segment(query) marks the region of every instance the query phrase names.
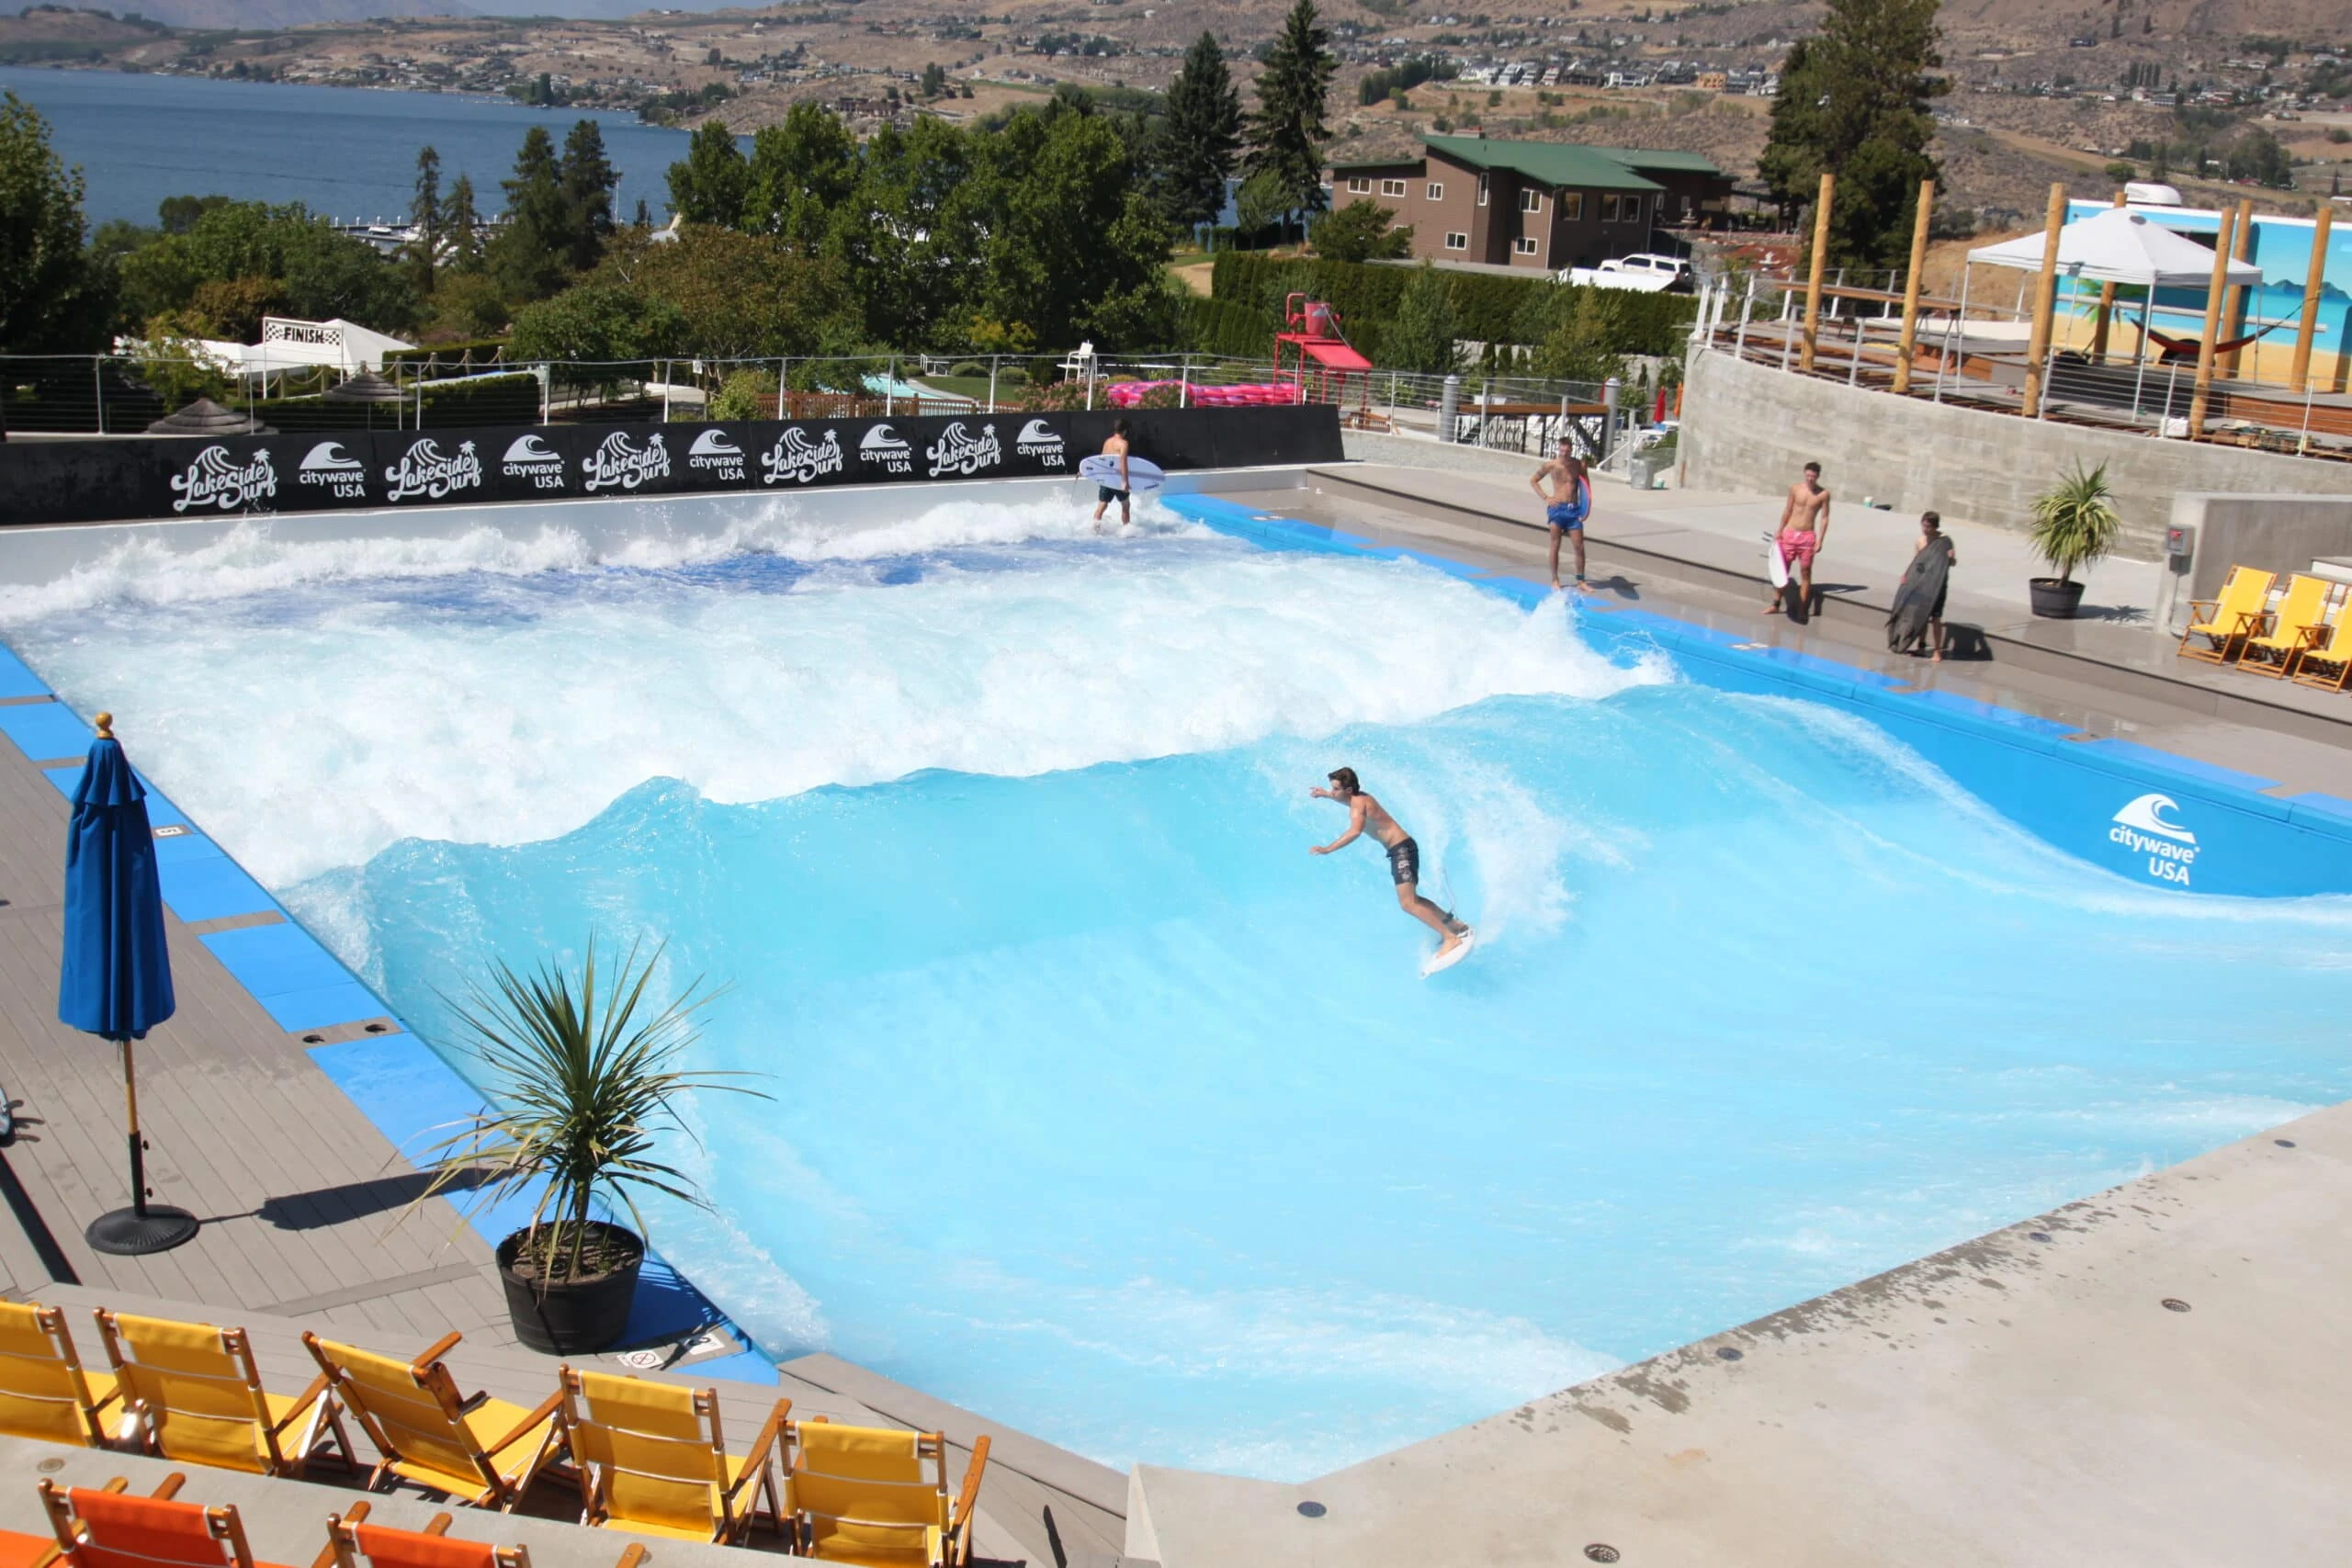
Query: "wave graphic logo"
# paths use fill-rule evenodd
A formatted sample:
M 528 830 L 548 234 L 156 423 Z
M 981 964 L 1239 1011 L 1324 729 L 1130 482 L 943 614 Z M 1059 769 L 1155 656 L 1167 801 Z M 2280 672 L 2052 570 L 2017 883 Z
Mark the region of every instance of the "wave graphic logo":
M 564 459 L 561 454 L 548 446 L 537 433 L 526 433 L 510 444 L 501 461 L 501 475 L 509 479 L 527 479 L 535 490 L 561 491 L 565 486 Z
M 725 482 L 741 482 L 745 477 L 746 456 L 723 429 L 713 427 L 704 431 L 695 439 L 687 454 L 686 462 L 690 469 L 708 473 Z
M 232 459 L 227 447 L 216 445 L 203 448 L 183 474 L 172 478 L 170 484 L 177 498 L 172 502 L 173 511 L 183 513 L 193 508 L 213 506 L 224 512 L 237 510 L 276 493 L 277 475 L 267 448 L 257 449 L 249 462 L 240 466 Z
M 1042 458 L 1045 466 L 1051 468 L 1064 467 L 1066 454 L 1063 436 L 1052 430 L 1040 419 L 1032 419 L 1025 423 L 1015 437 L 1014 449 L 1021 457 Z
M 888 473 L 910 475 L 913 470 L 912 446 L 910 443 L 899 435 L 888 423 L 872 424 L 859 443 L 859 453 L 862 463 L 879 465 Z
M 689 450 L 689 457 L 742 457 L 742 451 L 733 445 L 723 429 L 712 428 L 705 431 L 697 436 Z
M 2176 801 L 2161 793 L 2150 793 L 2132 799 L 2115 814 L 2109 835 L 2109 841 L 2147 858 L 2145 870 L 2152 878 L 2187 887 L 2190 883 L 2190 869 L 2200 852 L 2194 832 L 2169 815 L 2178 810 Z
M 339 442 L 331 440 L 316 444 L 299 465 L 297 481 L 301 485 L 324 489 L 338 500 L 364 500 L 366 491 L 366 464 L 344 451 Z

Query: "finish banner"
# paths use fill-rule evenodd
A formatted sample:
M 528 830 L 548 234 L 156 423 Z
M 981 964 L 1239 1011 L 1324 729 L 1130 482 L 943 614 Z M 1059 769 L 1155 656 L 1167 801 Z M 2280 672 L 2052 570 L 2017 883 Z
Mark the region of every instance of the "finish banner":
M 1100 450 L 1119 414 L 1098 412 L 1000 412 L 877 418 L 543 426 L 96 441 L 19 441 L 0 445 L 0 525 L 162 519 L 564 499 L 628 498 L 731 491 L 773 493 L 860 482 L 921 483 L 1074 475 L 1080 457 Z M 1131 412 L 1133 450 L 1171 471 L 1340 459 L 1336 408 L 1306 407 Z

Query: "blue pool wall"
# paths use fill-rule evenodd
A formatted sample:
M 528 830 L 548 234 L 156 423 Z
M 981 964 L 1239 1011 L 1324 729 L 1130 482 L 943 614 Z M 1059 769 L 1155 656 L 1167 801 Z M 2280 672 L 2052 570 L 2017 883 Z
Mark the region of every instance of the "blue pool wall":
M 1909 747 L 2003 816 L 2069 855 L 2144 885 L 2192 893 L 2262 897 L 2352 894 L 2352 800 L 2316 792 L 2281 797 L 2262 793 L 2279 782 L 2174 755 L 2130 741 L 2093 737 L 2043 717 L 1945 693 L 1909 689 L 1903 681 L 1813 654 L 1779 649 L 1654 612 L 1587 601 L 1577 629 L 1591 648 L 1618 661 L 1663 649 L 1693 681 L 1722 690 L 1814 701 L 1868 719 Z M 1206 492 L 1166 497 L 1167 509 L 1261 547 L 1416 561 L 1531 606 L 1549 594 L 1542 585 L 1272 513 Z

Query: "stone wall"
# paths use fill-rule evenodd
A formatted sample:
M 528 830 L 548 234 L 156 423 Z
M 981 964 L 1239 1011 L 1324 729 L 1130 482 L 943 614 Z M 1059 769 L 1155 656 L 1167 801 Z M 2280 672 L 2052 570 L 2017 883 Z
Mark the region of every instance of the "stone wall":
M 1683 482 L 1699 489 L 1777 494 L 1808 460 L 1824 464 L 1824 482 L 1849 503 L 1871 496 L 1905 513 L 1934 508 L 1947 516 L 2022 532 L 2030 526 L 2032 498 L 2075 465 L 2106 463 L 2125 527 L 2120 554 L 2136 559 L 2160 559 L 2176 494 L 2187 492 L 2352 494 L 2352 465 L 2049 423 L 1849 387 L 1710 352 L 1696 352 L 1690 362 L 1682 413 Z

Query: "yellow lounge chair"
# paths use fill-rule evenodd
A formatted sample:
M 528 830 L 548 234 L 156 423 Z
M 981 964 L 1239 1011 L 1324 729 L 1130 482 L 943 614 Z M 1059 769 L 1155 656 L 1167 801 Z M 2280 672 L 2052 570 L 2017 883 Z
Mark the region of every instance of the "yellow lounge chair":
M 337 1396 L 362 1426 L 382 1458 L 366 1483 L 370 1491 L 393 1475 L 466 1504 L 513 1511 L 535 1477 L 561 1449 L 560 1392 L 531 1410 L 490 1397 L 468 1404 L 440 1358 L 462 1339 L 452 1332 L 407 1364 L 306 1332 L 301 1336 Z M 485 1443 L 478 1432 L 496 1435 Z
M 2178 652 L 2182 656 L 2215 663 L 2227 663 L 2238 644 L 2259 626 L 2276 574 L 2233 565 L 2217 599 L 2191 601 L 2188 628 L 2184 632 Z M 2191 638 L 2206 637 L 2208 647 L 2191 648 Z
M 112 1373 L 84 1371 L 61 1310 L 32 1303 L 0 1303 L 0 1435 L 102 1448 L 107 1440 L 104 1411 L 119 1397 Z
M 782 1529 L 773 1453 L 790 1406 L 788 1398 L 776 1401 L 746 1456 L 727 1453 L 716 1388 L 701 1390 L 560 1368 L 567 1438 L 582 1495 L 582 1523 L 721 1544 L 737 1542 L 749 1535 L 760 1494 L 765 1493 L 769 1523 Z
M 300 1477 L 330 1432 L 347 1467 L 351 1461 L 350 1446 L 325 1378 L 315 1379 L 301 1393 L 291 1398 L 264 1390 L 244 1330 L 99 1311 L 96 1315 L 119 1386 L 144 1450 L 170 1461 L 271 1475 Z
M 2332 624 L 2304 627 L 2304 643 L 2291 657 L 2290 676 L 2297 683 L 2336 692 L 2344 691 L 2347 677 L 2352 675 L 2352 603 L 2339 609 Z M 2332 668 L 2333 676 L 2321 671 Z
M 2303 574 L 2293 574 L 2277 609 L 2267 614 L 2259 628 L 2244 640 L 2238 668 L 2278 678 L 2285 677 L 2297 654 L 2307 646 L 2306 631 L 2327 623 L 2330 599 L 2336 585 L 2326 580 Z
M 971 1520 L 991 1439 L 978 1437 L 959 1495 L 951 1506 L 945 1484 L 945 1452 L 942 1435 L 841 1425 L 820 1419 L 788 1425 L 790 1457 L 785 1504 L 799 1529 L 798 1550 L 811 1557 L 882 1568 L 962 1568 L 971 1561 Z

